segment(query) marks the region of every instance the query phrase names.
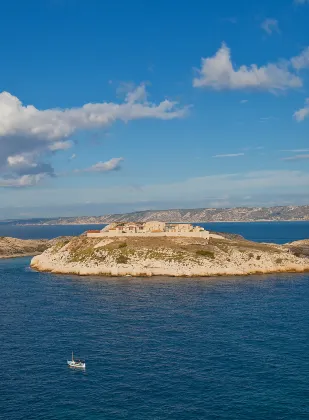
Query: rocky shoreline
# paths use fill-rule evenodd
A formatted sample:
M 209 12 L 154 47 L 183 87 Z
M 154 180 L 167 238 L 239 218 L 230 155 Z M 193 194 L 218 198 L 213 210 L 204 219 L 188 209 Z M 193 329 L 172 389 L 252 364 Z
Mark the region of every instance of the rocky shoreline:
M 247 241 L 243 239 L 217 237 L 212 237 L 209 241 L 199 238 L 128 238 L 99 239 L 82 237 L 77 237 L 70 240 L 60 241 L 40 255 L 34 257 L 31 262 L 31 267 L 35 270 L 60 274 L 115 276 L 159 276 L 184 277 L 237 276 L 286 272 L 304 272 L 309 271 L 309 258 L 305 255 L 292 252 L 289 245 L 263 244 Z

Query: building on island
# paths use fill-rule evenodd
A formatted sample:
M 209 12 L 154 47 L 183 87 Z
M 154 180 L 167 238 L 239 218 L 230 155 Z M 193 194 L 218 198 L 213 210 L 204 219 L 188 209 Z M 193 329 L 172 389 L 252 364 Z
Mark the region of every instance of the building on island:
M 146 232 L 163 232 L 165 231 L 166 223 L 157 221 L 148 221 L 150 222 L 145 222 L 143 225 L 143 231 Z
M 130 222 L 112 223 L 106 226 L 100 231 L 87 231 L 87 237 L 104 237 L 127 236 L 154 237 L 171 236 L 196 237 L 209 239 L 210 235 L 208 231 L 199 226 L 194 226 L 191 224 L 184 224 L 168 223 L 157 221 L 150 221 L 146 222 Z

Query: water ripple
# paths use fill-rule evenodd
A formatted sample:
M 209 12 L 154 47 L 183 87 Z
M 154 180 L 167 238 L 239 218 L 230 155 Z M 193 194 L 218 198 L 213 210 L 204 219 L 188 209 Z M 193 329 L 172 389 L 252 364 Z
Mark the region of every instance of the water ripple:
M 25 269 L 29 259 L 0 261 L 0 337 L 2 370 L 0 380 L 0 417 L 6 420 L 133 419 L 211 419 L 264 419 L 309 419 L 308 393 L 309 363 L 309 319 L 308 315 L 309 277 L 305 275 L 257 276 L 251 278 L 189 279 L 114 279 L 82 278 L 36 273 Z M 67 369 L 66 362 L 72 349 L 87 362 L 86 372 Z

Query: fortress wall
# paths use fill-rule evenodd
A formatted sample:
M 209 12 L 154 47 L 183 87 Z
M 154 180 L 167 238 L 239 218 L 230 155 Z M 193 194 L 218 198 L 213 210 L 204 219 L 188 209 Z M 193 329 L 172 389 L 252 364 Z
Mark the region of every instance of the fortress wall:
M 181 237 L 196 238 L 200 238 L 209 239 L 210 235 L 208 231 L 202 231 L 200 232 L 156 232 L 150 233 L 152 232 L 134 233 L 123 233 L 113 232 L 87 233 L 87 237 L 93 238 L 112 237 Z

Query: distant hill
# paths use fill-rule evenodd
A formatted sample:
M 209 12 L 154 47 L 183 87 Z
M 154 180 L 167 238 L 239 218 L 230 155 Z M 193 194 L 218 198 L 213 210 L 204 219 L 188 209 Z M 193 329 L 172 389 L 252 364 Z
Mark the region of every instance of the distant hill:
M 129 221 L 136 222 L 138 221 L 143 222 L 151 220 L 155 220 L 167 222 L 191 222 L 195 223 L 212 222 L 226 222 L 230 221 L 237 222 L 266 221 L 285 221 L 283 220 L 294 221 L 309 220 L 309 206 L 277 206 L 275 207 L 252 207 L 254 208 L 245 207 L 217 209 L 213 208 L 189 209 L 153 210 L 144 211 L 121 214 L 114 214 L 99 216 L 85 216 L 79 217 L 47 219 L 34 219 L 14 222 L 17 224 L 49 225 L 86 224 L 105 224 L 113 222 Z

